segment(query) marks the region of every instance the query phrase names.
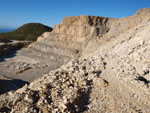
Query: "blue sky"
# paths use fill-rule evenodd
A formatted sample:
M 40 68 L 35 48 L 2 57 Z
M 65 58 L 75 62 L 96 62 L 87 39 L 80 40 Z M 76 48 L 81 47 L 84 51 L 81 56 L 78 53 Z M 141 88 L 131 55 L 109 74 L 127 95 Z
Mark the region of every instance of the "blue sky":
M 0 0 L 0 27 L 3 27 L 16 28 L 26 23 L 33 22 L 38 22 L 52 27 L 56 24 L 60 23 L 63 18 L 63 17 L 68 16 L 90 15 L 102 16 L 118 18 L 123 17 L 130 16 L 134 14 L 138 9 L 143 8 L 150 8 L 150 0 Z

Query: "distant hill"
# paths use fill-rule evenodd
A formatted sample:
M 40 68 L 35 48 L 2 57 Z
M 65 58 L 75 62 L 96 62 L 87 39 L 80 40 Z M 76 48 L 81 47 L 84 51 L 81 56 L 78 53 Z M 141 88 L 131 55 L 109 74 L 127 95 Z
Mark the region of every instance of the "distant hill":
M 52 28 L 39 23 L 27 23 L 29 24 L 25 24 L 19 28 L 11 32 L 3 33 L 0 34 L 0 39 L 15 40 L 22 40 L 35 41 L 39 35 L 40 36 L 43 32 L 48 32 L 52 31 Z

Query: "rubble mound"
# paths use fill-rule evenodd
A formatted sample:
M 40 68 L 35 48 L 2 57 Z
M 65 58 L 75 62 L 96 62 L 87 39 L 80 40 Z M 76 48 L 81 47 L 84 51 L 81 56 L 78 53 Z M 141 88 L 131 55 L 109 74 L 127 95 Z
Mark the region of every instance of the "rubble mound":
M 134 15 L 129 17 L 118 19 L 113 19 L 104 17 L 88 16 L 66 17 L 61 24 L 56 25 L 52 33 L 46 33 L 41 36 L 38 41 L 30 45 L 26 52 L 30 53 L 32 49 L 37 50 L 41 56 L 38 57 L 47 59 L 51 61 L 50 55 L 44 56 L 45 53 L 49 54 L 49 50 L 61 55 L 65 55 L 65 57 L 58 57 L 54 56 L 55 61 L 60 60 L 64 61 L 62 66 L 56 70 L 52 70 L 47 74 L 44 75 L 40 78 L 18 90 L 16 92 L 12 91 L 0 96 L 0 112 L 13 112 L 18 113 L 22 112 L 27 113 L 31 112 L 44 113 L 50 112 L 55 113 L 101 113 L 105 112 L 112 113 L 126 113 L 130 112 L 135 113 L 150 113 L 150 89 L 149 85 L 150 81 L 150 43 L 150 14 L 148 12 L 143 15 Z M 68 46 L 69 50 L 71 48 L 79 50 L 74 53 L 69 53 Z M 67 63 L 67 61 L 63 60 L 68 55 L 71 60 Z M 60 50 L 64 47 L 67 52 Z M 50 44 L 53 49 L 50 49 L 48 44 Z M 61 49 L 55 49 L 56 46 Z M 147 11 L 148 9 L 143 9 Z

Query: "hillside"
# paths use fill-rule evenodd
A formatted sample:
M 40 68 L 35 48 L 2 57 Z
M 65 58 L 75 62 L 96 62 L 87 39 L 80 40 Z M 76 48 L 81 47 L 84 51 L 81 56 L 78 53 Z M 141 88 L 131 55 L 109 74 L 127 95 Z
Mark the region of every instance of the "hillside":
M 25 24 L 17 29 L 11 32 L 5 33 L 1 33 L 0 35 L 0 39 L 4 39 L 15 40 L 21 40 L 32 41 L 36 41 L 38 36 L 39 36 L 44 32 L 48 32 L 52 31 L 52 28 L 49 27 L 39 23 L 27 23 L 29 24 Z
M 29 113 L 102 113 L 150 113 L 150 89 L 149 85 L 150 81 L 150 34 L 150 8 L 139 9 L 133 16 L 117 19 L 105 17 L 93 16 L 89 16 L 85 15 L 81 16 L 65 17 L 61 24 L 55 25 L 54 30 L 49 33 L 43 33 L 36 42 L 32 43 L 28 48 L 21 51 L 15 58 L 7 60 L 6 64 L 10 67 L 13 67 L 13 73 L 15 68 L 22 63 L 20 67 L 27 63 L 31 69 L 24 72 L 26 78 L 32 79 L 34 74 L 35 80 L 28 85 L 26 85 L 15 92 L 11 91 L 0 96 L 0 112 Z M 35 77 L 40 71 L 40 69 L 45 70 L 45 64 L 50 71 L 40 77 L 41 76 Z M 9 68 L 5 68 L 0 65 L 0 69 L 5 69 L 10 70 Z M 16 76 L 23 79 L 24 75 L 20 75 Z M 32 66 L 37 66 L 37 71 L 36 69 Z M 18 59 L 23 58 L 25 59 Z

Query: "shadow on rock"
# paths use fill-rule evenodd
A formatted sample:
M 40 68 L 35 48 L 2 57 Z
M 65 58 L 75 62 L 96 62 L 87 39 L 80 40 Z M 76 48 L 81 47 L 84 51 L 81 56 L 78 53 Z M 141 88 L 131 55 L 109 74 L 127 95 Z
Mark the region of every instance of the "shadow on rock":
M 15 50 L 14 50 L 7 54 L 7 55 L 0 57 L 0 62 L 5 61 L 6 58 L 11 58 L 15 57 L 18 50 L 21 50 L 19 49 Z
M 22 87 L 26 84 L 30 84 L 28 82 L 16 79 L 11 79 L 13 80 L 0 80 L 0 95 L 4 93 L 6 93 L 12 90 L 16 90 Z

